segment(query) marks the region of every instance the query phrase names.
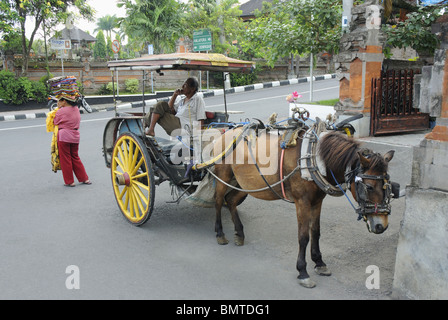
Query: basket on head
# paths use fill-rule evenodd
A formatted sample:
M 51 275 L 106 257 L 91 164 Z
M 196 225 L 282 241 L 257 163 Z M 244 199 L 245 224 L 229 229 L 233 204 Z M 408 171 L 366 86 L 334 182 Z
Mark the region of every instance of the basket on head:
M 76 102 L 80 95 L 78 87 L 76 81 L 76 77 L 72 76 L 67 76 L 65 77 L 56 77 L 48 80 L 47 83 L 49 84 L 52 95 L 59 99 L 64 99 L 69 101 Z

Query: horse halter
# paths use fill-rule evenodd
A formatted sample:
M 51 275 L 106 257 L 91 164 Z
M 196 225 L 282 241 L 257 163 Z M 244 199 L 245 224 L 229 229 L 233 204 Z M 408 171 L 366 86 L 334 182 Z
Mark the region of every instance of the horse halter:
M 394 194 L 394 198 L 398 198 L 399 188 L 398 184 L 391 183 L 389 175 L 386 173 L 382 175 L 372 175 L 364 174 L 364 173 L 359 162 L 354 170 L 347 168 L 345 175 L 346 184 L 350 187 L 353 180 L 355 184 L 355 189 L 356 199 L 359 205 L 359 207 L 355 210 L 358 215 L 358 220 L 364 219 L 366 222 L 368 214 L 378 214 L 387 213 L 388 216 L 391 211 L 390 199 L 392 198 L 392 194 Z M 381 203 L 375 203 L 369 199 L 369 190 L 373 189 L 373 187 L 363 181 L 364 179 L 375 180 L 383 180 L 383 199 Z

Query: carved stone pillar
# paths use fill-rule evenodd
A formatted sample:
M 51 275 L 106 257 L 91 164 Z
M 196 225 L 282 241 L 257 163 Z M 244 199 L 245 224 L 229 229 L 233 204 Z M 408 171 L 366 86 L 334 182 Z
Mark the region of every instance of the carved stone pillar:
M 371 82 L 373 78 L 378 78 L 381 73 L 382 63 L 384 58 L 382 52 L 383 44 L 385 40 L 384 36 L 380 29 L 381 23 L 381 13 L 383 8 L 377 4 L 377 1 L 366 1 L 365 3 L 354 7 L 352 10 L 352 21 L 350 27 L 350 32 L 344 34 L 341 40 L 341 46 L 339 55 L 335 58 L 336 64 L 336 70 L 340 83 L 340 100 L 335 107 L 340 120 L 342 120 L 352 115 L 362 113 L 365 117 L 352 123 L 357 131 L 356 133 L 358 137 L 368 136 L 370 127 L 371 87 Z

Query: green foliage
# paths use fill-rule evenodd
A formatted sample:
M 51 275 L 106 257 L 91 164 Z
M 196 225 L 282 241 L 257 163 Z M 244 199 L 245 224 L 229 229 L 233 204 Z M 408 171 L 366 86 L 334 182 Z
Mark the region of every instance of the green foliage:
M 110 82 L 108 82 L 108 85 L 107 83 L 106 88 L 109 94 L 112 94 L 114 90 L 114 85 L 115 87 L 114 83 Z
M 110 16 L 111 15 L 107 15 L 103 17 L 102 17 L 97 20 L 97 27 L 94 31 L 96 32 L 100 30 L 105 31 L 107 35 L 107 37 L 111 38 L 112 36 L 111 32 L 117 27 L 118 19 L 116 15 Z
M 41 77 L 41 78 L 38 80 L 44 84 L 47 84 L 47 81 L 50 79 L 54 77 L 55 76 L 51 73 L 49 73 L 46 75 Z
M 113 57 L 114 54 L 112 48 L 112 41 L 110 37 L 108 36 L 107 35 L 106 48 L 106 57 L 110 58 Z
M 232 88 L 233 87 L 237 86 L 241 86 L 253 84 L 257 81 L 257 75 L 255 71 L 253 72 L 248 74 L 240 73 L 230 73 L 230 79 Z
M 40 81 L 36 81 L 31 83 L 31 97 L 36 101 L 39 103 L 44 103 L 46 102 L 49 95 L 49 91 L 46 85 Z
M 9 72 L 5 71 L 0 71 L 0 81 L 1 85 L 0 94 L 0 98 L 4 100 L 5 103 L 10 103 L 18 105 L 28 102 L 32 96 L 32 86 L 31 82 L 25 77 L 21 77 L 16 79 L 14 75 Z
M 245 23 L 239 18 L 242 12 L 237 5 L 239 0 L 221 0 L 219 7 L 214 0 L 188 0 L 187 9 L 183 15 L 182 24 L 184 27 L 184 35 L 193 40 L 193 31 L 200 29 L 209 29 L 212 34 L 212 51 L 218 53 L 226 53 L 230 56 L 234 56 L 238 54 L 238 48 L 231 43 L 237 41 L 243 36 L 245 28 Z
M 126 80 L 125 81 L 126 91 L 130 92 L 131 93 L 137 93 L 139 89 L 139 83 L 138 79 L 128 79 Z
M 22 51 L 22 36 L 17 32 L 14 31 L 4 35 L 0 41 L 0 49 L 1 47 L 3 51 L 11 51 L 14 53 L 21 53 Z M 27 39 L 27 43 L 28 45 L 28 41 Z
M 86 0 L 49 0 L 45 1 L 39 0 L 20 0 L 14 1 L 8 0 L 6 1 L 2 0 L 0 3 L 0 33 L 6 35 L 16 31 L 21 35 L 23 44 L 21 52 L 23 56 L 22 75 L 26 75 L 28 68 L 29 54 L 31 50 L 35 36 L 44 21 L 56 24 L 60 20 L 68 17 L 68 9 L 71 5 L 70 12 L 75 7 L 83 18 L 91 18 L 93 14 L 92 8 L 86 2 Z M 30 41 L 26 42 L 26 35 L 29 30 L 25 30 L 27 24 L 32 26 Z M 27 18 L 33 17 L 33 24 L 27 23 Z
M 172 52 L 175 48 L 175 42 L 181 36 L 184 31 L 180 23 L 180 16 L 183 12 L 182 8 L 182 4 L 174 0 L 121 0 L 117 5 L 126 9 L 126 18 L 119 19 L 118 23 L 128 36 L 133 45 L 141 48 L 146 49 L 146 44 L 154 44 L 154 53 Z
M 30 100 L 34 100 L 40 103 L 46 102 L 49 92 L 46 86 L 43 82 L 39 81 L 30 81 L 27 77 L 22 77 L 16 78 L 14 73 L 4 70 L 0 72 L 0 98 L 4 100 L 5 103 L 18 105 L 26 103 Z
M 95 44 L 93 52 L 95 59 L 100 58 L 106 58 L 107 53 L 105 37 L 104 38 L 104 34 L 101 29 L 97 34 L 96 38 L 97 40 Z
M 11 72 L 5 70 L 1 70 L 3 71 L 0 71 L 0 98 L 6 101 L 7 101 L 10 95 L 10 91 L 12 91 L 11 89 L 15 80 L 15 74 Z
M 97 94 L 100 95 L 110 95 L 112 92 L 113 91 L 108 89 L 108 84 L 104 84 L 98 89 Z
M 83 83 L 77 80 L 76 82 L 78 87 L 79 92 L 84 95 L 84 87 Z
M 441 14 L 441 7 L 437 7 L 419 7 L 418 11 L 407 14 L 408 19 L 405 21 L 400 21 L 393 25 L 387 24 L 382 26 L 382 29 L 385 33 L 387 37 L 385 52 L 387 54 L 392 46 L 400 48 L 410 47 L 420 53 L 424 52 L 429 54 L 433 54 L 438 45 L 438 39 L 431 31 L 431 26 Z
M 257 18 L 250 23 L 246 33 L 246 37 L 241 43 L 244 51 L 250 51 L 257 57 L 261 57 L 265 58 L 270 66 L 274 65 L 278 58 L 284 57 L 294 54 L 302 55 L 303 54 L 327 52 L 336 53 L 339 48 L 339 43 L 341 35 L 341 28 L 342 6 L 339 1 L 329 0 L 322 0 L 318 1 L 308 0 L 295 0 L 283 1 L 275 0 L 270 4 L 265 4 L 263 10 L 257 13 Z

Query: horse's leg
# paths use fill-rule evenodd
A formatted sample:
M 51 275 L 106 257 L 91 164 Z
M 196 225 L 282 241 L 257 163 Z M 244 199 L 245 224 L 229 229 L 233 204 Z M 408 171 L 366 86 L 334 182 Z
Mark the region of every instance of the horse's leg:
M 312 219 L 311 228 L 311 258 L 316 264 L 314 269 L 317 274 L 324 276 L 330 276 L 331 272 L 323 261 L 319 246 L 320 232 L 320 217 L 323 198 L 318 203 L 313 206 L 311 214 Z
M 228 187 L 216 179 L 215 208 L 216 213 L 215 228 L 216 236 L 218 244 L 223 245 L 229 244 L 227 240 L 223 231 L 221 215 L 222 207 L 224 203 L 224 198 Z M 232 170 L 230 165 L 215 165 L 215 173 L 219 178 L 228 183 L 231 179 L 232 175 Z
M 306 249 L 310 239 L 310 212 L 311 208 L 309 204 L 307 205 L 302 201 L 295 201 L 296 207 L 298 226 L 299 252 L 296 266 L 299 273 L 298 280 L 299 278 L 299 284 L 307 288 L 313 288 L 316 284 L 310 278 L 307 272 L 306 267 Z
M 243 192 L 235 190 L 233 190 L 225 197 L 230 210 L 235 229 L 235 233 L 234 242 L 238 247 L 244 245 L 244 238 L 245 238 L 242 224 L 237 210 L 237 206 L 239 202 L 248 194 Z

